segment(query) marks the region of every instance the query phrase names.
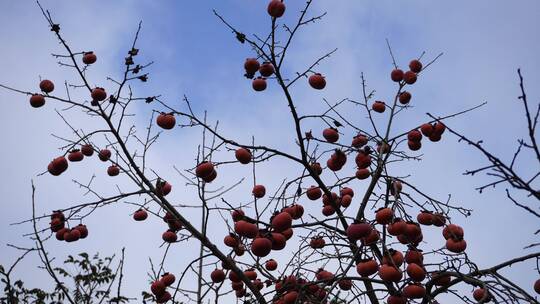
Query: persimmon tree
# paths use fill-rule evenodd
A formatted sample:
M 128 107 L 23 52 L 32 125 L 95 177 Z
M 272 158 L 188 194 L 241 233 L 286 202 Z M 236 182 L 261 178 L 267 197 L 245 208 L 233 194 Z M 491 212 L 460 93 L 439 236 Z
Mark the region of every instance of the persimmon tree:
M 358 99 L 348 98 L 333 103 L 324 100 L 327 108 L 323 113 L 300 113 L 296 106 L 299 102 L 291 91 L 292 86 L 308 86 L 315 90 L 325 90 L 327 80 L 318 64 L 334 55 L 335 50 L 322 54 L 303 70 L 290 73 L 284 70 L 289 53 L 294 51 L 294 38 L 305 26 L 324 20 L 324 14 L 312 17 L 308 0 L 293 24 L 283 24 L 280 18 L 285 14 L 293 14 L 281 0 L 271 0 L 267 9 L 271 26 L 265 35 L 247 34 L 214 10 L 215 15 L 245 48 L 247 60 L 241 63 L 248 87 L 262 94 L 270 85 L 279 88 L 293 124 L 291 144 L 295 152 L 286 152 L 265 144 L 263 139 L 241 142 L 219 130 L 216 123 L 194 110 L 188 97 L 184 96 L 182 106 L 176 106 L 158 96 L 136 96 L 130 88 L 148 81 L 151 63 L 139 62 L 137 40 L 141 30 L 140 23 L 126 56 L 121 79 L 103 78 L 103 83 L 94 86 L 87 78 L 99 61 L 99 54 L 69 44 L 60 27 L 47 10 L 41 9 L 53 34 L 64 48 L 64 53 L 52 55 L 64 66 L 74 70 L 79 77 L 77 83 L 66 83 L 63 94 L 51 80 L 43 79 L 34 89 L 22 90 L 4 84 L 0 87 L 27 95 L 31 107 L 38 108 L 56 103 L 65 107 L 59 114 L 72 132 L 70 138 L 63 138 L 62 155 L 55 155 L 40 178 L 49 178 L 70 173 L 69 168 L 94 156 L 104 163 L 101 167 L 109 176 L 130 181 L 130 188 L 111 195 L 90 184 L 78 183 L 94 200 L 38 216 L 34 198 L 32 218 L 20 224 L 32 224 L 34 248 L 19 248 L 26 254 L 37 251 L 45 269 L 58 286 L 54 293 L 41 295 L 72 303 L 125 302 L 131 299 L 120 295 L 120 281 L 116 298 L 106 289 L 84 299 L 76 298 L 62 271 L 55 267 L 45 246 L 62 246 L 94 236 L 84 222 L 97 208 L 115 208 L 113 203 L 137 200 L 130 225 L 140 225 L 150 216 L 164 219 L 162 239 L 167 249 L 156 267 L 152 266 L 148 289 L 142 293 L 142 302 L 230 302 L 233 296 L 243 303 L 436 303 L 444 294 L 466 303 L 484 302 L 537 303 L 533 290 L 540 294 L 540 281 L 530 282 L 530 286 L 520 286 L 500 272 L 516 263 L 540 261 L 540 252 L 522 255 L 481 270 L 467 255 L 467 235 L 455 217 L 471 215 L 471 210 L 450 200 L 434 197 L 421 185 L 412 184 L 401 167 L 402 162 L 421 161 L 423 144 L 441 144 L 451 133 L 480 150 L 492 165 L 468 173 L 494 170 L 495 184 L 506 183 L 512 189 L 528 191 L 531 202 L 526 206 L 507 195 L 515 204 L 537 216 L 534 205 L 538 203 L 537 176 L 522 178 L 507 165 L 477 143 L 458 133 L 447 120 L 479 108 L 484 104 L 443 116 L 429 114 L 424 121 L 409 121 L 406 130 L 394 127 L 404 111 L 413 111 L 415 87 L 440 56 L 411 58 L 395 57 L 389 44 L 389 60 L 394 66 L 388 73 L 388 81 L 395 83 L 395 91 L 377 94 L 368 85 L 361 74 L 362 95 Z M 174 128 L 195 128 L 201 131 L 201 144 L 191 143 L 198 151 L 190 168 L 178 169 L 180 178 L 167 177 L 154 170 L 148 156 L 156 142 Z M 261 181 L 275 177 L 257 175 L 257 168 L 276 159 L 285 160 L 296 175 L 283 181 L 277 189 L 268 189 Z M 238 166 L 251 166 L 253 190 L 235 203 L 227 196 L 238 184 L 224 178 L 228 169 Z M 185 269 L 168 269 L 169 248 L 187 243 L 200 245 L 198 259 L 185 262 Z M 529 138 L 519 143 L 518 153 L 524 149 L 533 151 L 540 162 L 535 134 L 539 111 L 531 112 L 520 75 Z M 14 287 L 9 278 L 10 271 L 3 271 L 7 303 L 29 302 L 22 286 Z M 132 105 L 145 103 L 150 122 L 142 133 L 129 118 Z M 100 121 L 103 126 L 84 130 L 68 119 L 75 110 Z M 196 191 L 199 200 L 186 207 L 167 197 L 173 191 Z M 121 270 L 114 272 L 100 260 L 97 282 L 114 282 Z M 428 229 L 441 231 L 440 243 L 424 243 L 423 232 Z M 208 227 L 219 223 L 228 229 L 221 236 L 208 235 Z M 83 262 L 71 258 L 66 262 L 89 266 L 89 255 L 81 255 Z M 186 208 L 195 208 L 200 211 L 198 218 L 187 216 Z M 71 97 L 74 90 L 88 97 L 78 101 Z M 273 254 L 285 249 L 292 254 L 278 258 Z M 343 111 L 344 106 L 354 106 L 356 112 Z M 307 129 L 308 124 L 317 124 L 319 129 Z

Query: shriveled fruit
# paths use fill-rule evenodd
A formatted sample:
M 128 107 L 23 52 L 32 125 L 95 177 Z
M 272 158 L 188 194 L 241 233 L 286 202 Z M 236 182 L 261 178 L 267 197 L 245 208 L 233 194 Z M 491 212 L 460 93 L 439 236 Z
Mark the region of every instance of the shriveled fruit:
M 165 216 L 163 218 L 164 222 L 166 222 L 169 227 L 170 230 L 175 231 L 179 231 L 182 227 L 183 226 L 181 221 L 178 219 L 177 219 L 175 215 L 170 212 L 166 212 Z
M 434 132 L 433 134 L 432 134 L 428 137 L 430 141 L 435 142 L 436 142 L 440 141 L 442 137 L 441 136 L 441 135 Z
M 92 89 L 91 94 L 92 100 L 97 101 L 102 101 L 106 99 L 107 98 L 107 94 L 104 88 L 99 87 L 95 87 L 97 88 Z
M 347 158 L 346 154 L 342 151 L 338 149 L 335 150 L 335 151 L 328 160 L 327 162 L 327 166 L 330 170 L 334 171 L 338 171 L 342 169 L 345 164 L 346 164 Z
M 367 277 L 374 274 L 379 270 L 379 266 L 375 260 L 371 259 L 367 260 L 363 260 L 356 264 L 356 272 L 360 275 L 364 277 Z
M 324 89 L 326 85 L 326 81 L 324 77 L 319 73 L 316 73 L 310 76 L 308 81 L 311 87 L 315 89 L 320 90 Z
M 257 274 L 255 270 L 251 268 L 249 269 L 248 269 L 244 271 L 244 275 L 249 279 L 253 281 L 254 280 L 257 278 Z
M 164 129 L 169 130 L 175 127 L 176 123 L 176 121 L 175 116 L 171 113 L 165 113 L 161 112 L 157 117 L 156 120 L 156 124 L 160 127 Z
M 433 124 L 425 123 L 421 125 L 420 129 L 423 135 L 429 137 L 432 133 L 433 135 L 434 129 Z
M 273 217 L 271 223 L 273 228 L 278 232 L 285 230 L 291 227 L 292 223 L 292 217 L 289 213 L 285 212 L 281 212 Z
M 37 94 L 33 94 L 30 98 L 30 100 L 29 101 L 31 106 L 35 108 L 38 108 L 44 105 L 45 104 L 45 100 L 44 96 Z
M 257 279 L 252 282 L 255 287 L 259 290 L 262 290 L 263 289 L 265 285 L 261 280 L 262 279 Z
M 404 256 L 403 255 L 400 251 L 392 249 L 389 249 L 384 255 L 381 262 L 383 264 L 399 267 L 403 264 L 404 260 Z
M 393 209 L 386 207 L 388 208 L 382 208 L 377 211 L 376 214 L 375 218 L 378 224 L 382 224 L 383 225 L 388 224 L 392 221 L 393 215 L 394 214 L 392 210 Z
M 83 144 L 85 145 L 82 145 L 80 150 L 83 155 L 86 156 L 92 156 L 94 152 L 92 145 L 88 144 Z
M 78 230 L 80 234 L 80 238 L 83 239 L 87 237 L 88 235 L 88 230 L 87 226 L 83 224 L 80 224 L 76 226 L 75 225 L 74 229 Z
M 283 281 L 282 281 L 286 288 L 293 288 L 298 284 L 302 282 L 303 280 L 302 278 L 298 278 L 294 275 L 291 274 L 283 279 Z M 320 269 L 315 273 L 317 274 L 320 270 Z
M 401 92 L 398 99 L 401 104 L 405 105 L 409 103 L 412 97 L 411 93 L 407 91 L 403 91 L 405 92 Z
M 288 241 L 293 235 L 293 233 L 294 233 L 292 228 L 288 228 L 290 229 L 287 229 L 281 232 L 282 236 L 283 234 Z
M 422 137 L 422 133 L 419 131 L 415 129 L 408 132 L 410 133 L 407 134 L 407 138 L 409 141 L 413 141 L 417 142 L 421 141 Z
M 174 283 L 176 279 L 174 275 L 170 273 L 164 273 L 161 278 L 161 280 L 166 286 L 170 286 Z
M 284 3 L 282 1 L 278 0 L 272 0 L 268 5 L 267 10 L 268 14 L 272 17 L 277 18 L 282 17 L 286 9 L 286 7 Z
M 154 295 L 159 296 L 163 295 L 164 294 L 166 289 L 166 285 L 160 280 L 155 280 L 151 285 L 151 291 Z
M 461 239 L 448 238 L 446 242 L 446 248 L 450 251 L 456 253 L 460 253 L 466 250 L 467 244 L 465 240 Z
M 333 273 L 323 269 L 319 269 L 316 273 L 316 278 L 319 280 L 331 280 L 334 278 L 334 274 Z
M 327 293 L 326 289 L 322 288 L 319 288 L 316 292 L 315 296 L 320 300 L 322 300 L 326 297 Z
M 207 176 L 202 178 L 203 181 L 209 183 L 216 179 L 217 175 L 217 171 L 215 169 L 211 174 Z
M 238 246 L 239 245 L 239 241 L 234 235 L 230 234 L 226 236 L 225 236 L 224 240 L 224 244 L 229 247 L 233 248 Z
M 202 162 L 196 167 L 195 172 L 196 176 L 200 178 L 204 178 L 208 177 L 215 171 L 214 169 L 214 165 L 210 162 L 205 161 L 203 162 Z
M 367 168 L 370 166 L 371 162 L 371 156 L 365 152 L 364 151 L 360 151 L 355 158 L 355 162 L 359 169 Z
M 417 220 L 420 224 L 429 226 L 433 224 L 433 215 L 431 212 L 423 210 L 417 216 Z
M 333 215 L 335 212 L 335 211 L 334 207 L 330 205 L 327 205 L 323 207 L 322 212 L 323 215 L 328 217 L 329 216 Z
M 93 53 L 95 52 L 89 51 L 84 53 L 82 59 L 83 63 L 88 65 L 91 64 L 95 63 L 97 60 L 97 56 Z
M 334 158 L 331 158 L 327 160 L 327 168 L 335 172 L 340 170 L 343 168 L 343 164 L 340 164 L 338 160 Z
M 165 232 L 164 232 L 162 236 L 162 238 L 165 242 L 170 243 L 176 242 L 177 240 L 177 234 L 173 231 L 169 230 Z
M 336 128 L 325 128 L 323 132 L 323 136 L 328 142 L 333 143 L 337 142 L 339 138 L 339 134 Z
M 423 256 L 422 251 L 421 251 L 417 249 L 411 248 L 406 252 L 405 257 L 405 261 L 409 264 L 416 263 L 414 264 L 422 265 L 423 263 Z
M 247 74 L 249 74 L 254 75 L 258 70 L 260 66 L 259 62 L 254 58 L 247 58 L 244 64 L 244 68 L 245 68 Z
M 245 215 L 244 211 L 240 209 L 236 209 L 231 212 L 231 216 L 234 222 L 236 222 L 243 219 Z
M 445 225 L 446 221 L 446 216 L 445 218 L 444 214 L 438 213 L 434 213 L 433 216 L 433 225 L 437 227 L 441 227 Z
M 56 239 L 60 241 L 63 241 L 64 240 L 64 236 L 66 232 L 69 232 L 69 229 L 67 228 L 62 228 L 56 232 L 55 235 Z
M 160 296 L 156 296 L 156 303 L 160 304 L 165 303 L 171 300 L 172 299 L 172 295 L 167 291 L 166 291 Z
M 46 93 L 51 93 L 54 89 L 55 87 L 53 82 L 49 80 L 45 79 L 40 82 L 39 86 L 41 90 L 42 91 Z
M 392 81 L 397 82 L 398 82 L 402 81 L 404 77 L 404 73 L 403 70 L 399 69 L 393 69 L 391 73 L 391 77 Z
M 407 302 L 407 298 L 400 294 L 398 295 L 390 295 L 387 300 L 387 304 L 406 304 Z
M 72 229 L 70 230 L 64 234 L 64 240 L 67 242 L 74 242 L 80 239 L 81 235 L 80 231 L 76 229 Z
M 61 174 L 67 170 L 68 166 L 68 162 L 65 157 L 61 156 L 54 159 L 49 163 L 48 168 L 48 172 L 54 176 L 57 176 Z
M 156 183 L 156 185 L 155 194 L 158 195 L 165 196 L 169 194 L 172 190 L 172 186 L 169 182 L 161 180 L 160 183 Z
M 355 177 L 361 180 L 366 179 L 371 175 L 369 169 L 365 168 L 361 169 L 358 169 L 355 174 Z
M 306 194 L 306 196 L 311 200 L 315 200 L 319 199 L 322 195 L 322 191 L 319 187 L 313 186 L 307 189 Z
M 450 275 L 442 274 L 437 272 L 432 275 L 432 279 L 433 285 L 438 286 L 446 286 L 450 284 L 451 280 L 451 276 Z
M 363 135 L 358 135 L 354 137 L 353 138 L 351 145 L 352 146 L 355 148 L 360 148 L 365 145 L 367 144 L 368 140 L 367 136 Z
M 235 222 L 235 232 L 240 235 L 249 238 L 254 238 L 256 237 L 258 233 L 258 229 L 257 225 L 248 222 L 243 220 L 242 220 Z
M 78 162 L 83 160 L 84 156 L 82 152 L 80 150 L 76 149 L 74 150 L 72 150 L 68 155 L 68 160 L 72 162 Z
M 342 195 L 340 202 L 341 206 L 345 208 L 349 207 L 352 202 L 352 197 L 349 195 L 344 195 L 343 197 Z
M 414 72 L 415 73 L 419 73 L 422 69 L 422 63 L 418 60 L 415 59 L 410 61 L 409 66 L 410 71 Z
M 369 235 L 373 229 L 370 224 L 363 222 L 359 222 L 351 224 L 348 228 L 346 232 L 348 237 L 352 240 L 358 240 Z
M 406 83 L 410 85 L 415 83 L 417 79 L 417 74 L 411 71 L 406 71 L 404 75 L 404 79 L 405 83 Z
M 452 238 L 450 237 L 459 238 L 457 239 L 465 237 L 464 236 L 464 230 L 460 226 L 453 224 L 449 224 L 443 229 L 442 233 L 444 238 L 447 239 Z
M 409 140 L 408 142 L 408 146 L 411 151 L 415 151 L 419 150 L 422 146 L 421 142 L 419 141 L 413 141 Z
M 119 167 L 115 165 L 110 165 L 112 166 L 109 166 L 107 170 L 107 174 L 110 176 L 115 176 L 119 175 L 120 171 L 120 169 Z
M 164 294 L 158 297 L 156 297 L 156 303 L 165 303 L 172 299 L 172 295 L 167 291 L 165 291 Z
M 168 226 L 171 231 L 178 231 L 182 228 L 182 224 L 180 220 L 176 219 L 175 217 L 171 215 L 166 221 L 166 222 Z M 169 211 L 168 213 L 167 211 L 167 215 L 170 215 Z
M 252 82 L 252 86 L 255 91 L 262 91 L 266 89 L 267 87 L 267 83 L 265 78 L 263 77 L 256 77 Z
M 286 304 L 292 304 L 296 303 L 298 296 L 298 292 L 296 291 L 288 291 L 283 297 L 283 303 Z
M 411 299 L 420 299 L 424 297 L 426 293 L 425 289 L 422 285 L 418 284 L 408 284 L 403 290 L 403 295 L 408 298 Z
M 111 155 L 112 154 L 110 150 L 106 149 L 101 149 L 98 154 L 98 158 L 102 161 L 108 161 L 110 159 Z
M 354 192 L 352 188 L 348 187 L 342 187 L 344 188 L 340 189 L 340 195 L 343 196 L 348 195 L 352 197 L 354 197 Z
M 242 164 L 247 164 L 251 162 L 252 156 L 251 152 L 248 149 L 244 148 L 240 148 L 235 151 L 235 156 L 238 161 Z
M 390 225 L 388 225 L 387 230 L 390 235 L 397 236 L 401 234 L 405 233 L 407 227 L 407 223 L 401 219 L 396 217 Z
M 377 242 L 380 238 L 379 232 L 377 230 L 373 229 L 368 236 L 361 239 L 362 243 L 366 246 L 371 245 L 377 243 Z
M 290 214 L 293 219 L 300 219 L 304 213 L 304 209 L 302 205 L 298 204 L 294 204 L 282 210 Z
M 267 270 L 272 271 L 277 269 L 278 264 L 275 260 L 271 259 L 269 260 L 265 263 L 265 267 Z
M 252 192 L 253 196 L 257 198 L 261 198 L 265 196 L 266 191 L 264 185 L 255 185 L 252 190 Z
M 269 62 L 264 62 L 259 68 L 259 72 L 263 77 L 267 77 L 271 76 L 274 72 L 274 66 Z
M 406 268 L 407 273 L 412 280 L 415 281 L 419 282 L 425 279 L 426 275 L 426 271 L 420 265 L 413 263 L 409 264 L 408 263 L 407 270 Z
M 412 240 L 418 237 L 422 232 L 420 227 L 418 223 L 412 222 L 407 222 L 407 225 L 404 233 L 408 238 Z
M 60 230 L 65 227 L 65 223 L 62 219 L 58 218 L 53 218 L 50 223 L 50 227 L 52 232 L 56 232 Z
M 372 108 L 375 112 L 382 113 L 385 111 L 386 107 L 385 103 L 382 101 L 376 101 L 372 104 Z
M 134 220 L 137 221 L 143 221 L 148 218 L 148 213 L 143 209 L 138 209 L 133 215 Z
M 272 243 L 268 238 L 260 237 L 259 237 L 254 239 L 251 245 L 251 252 L 256 256 L 260 257 L 264 257 L 268 255 L 272 249 Z
M 324 247 L 325 246 L 325 242 L 324 238 L 320 237 L 315 237 L 310 240 L 310 247 L 314 249 L 319 249 Z
M 315 162 L 310 164 L 311 169 L 313 170 L 316 175 L 318 175 L 322 174 L 323 170 L 320 164 L 321 163 Z
M 378 272 L 379 276 L 383 281 L 388 282 L 399 282 L 402 278 L 402 272 L 397 268 L 393 266 L 387 265 L 381 265 Z
M 434 124 L 433 129 L 434 133 L 439 135 L 439 136 L 443 134 L 446 129 L 446 127 L 443 123 L 439 121 Z
M 65 221 L 66 220 L 65 216 L 62 211 L 58 210 L 54 211 L 53 211 L 50 216 L 51 220 L 53 220 L 57 218 L 61 220 L 61 221 Z
M 483 288 L 477 288 L 479 289 L 475 289 L 473 293 L 473 298 L 477 301 L 485 300 L 485 302 L 489 302 L 491 297 L 489 293 L 489 291 L 487 291 Z
M 400 243 L 406 245 L 418 246 L 419 243 L 423 240 L 423 236 L 421 232 L 420 234 L 416 235 L 413 237 L 409 236 L 405 234 L 398 235 L 397 238 Z

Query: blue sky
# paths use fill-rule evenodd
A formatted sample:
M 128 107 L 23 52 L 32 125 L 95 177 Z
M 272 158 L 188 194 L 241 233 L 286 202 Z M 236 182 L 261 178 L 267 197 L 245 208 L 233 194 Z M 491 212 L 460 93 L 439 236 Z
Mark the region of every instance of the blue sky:
M 538 101 L 540 74 L 538 29 L 540 25 L 540 3 L 536 1 L 458 1 L 434 3 L 430 1 L 315 1 L 312 14 L 329 13 L 322 21 L 305 28 L 298 36 L 284 71 L 291 74 L 304 68 L 319 56 L 336 47 L 338 52 L 316 68 L 326 75 L 328 86 L 324 91 L 313 91 L 302 81 L 292 89 L 300 112 L 316 112 L 324 107 L 322 97 L 334 102 L 346 97 L 361 99 L 360 72 L 364 72 L 371 88 L 377 90 L 377 96 L 384 99 L 391 95 L 394 88 L 388 77 L 392 64 L 386 48 L 385 37 L 391 42 L 398 64 L 405 67 L 409 60 L 425 51 L 428 59 L 444 51 L 444 56 L 414 85 L 413 108 L 402 116 L 396 125 L 397 130 L 405 130 L 426 120 L 426 112 L 444 115 L 488 101 L 487 106 L 447 123 L 472 138 L 484 140 L 486 146 L 505 159 L 511 157 L 517 139 L 525 136 L 521 108 L 516 98 L 519 94 L 516 68 L 522 68 L 531 102 Z M 219 119 L 222 132 L 237 140 L 247 142 L 253 134 L 258 142 L 295 152 L 289 111 L 275 84 L 262 94 L 254 92 L 243 76 L 242 65 L 245 58 L 253 56 L 250 49 L 238 43 L 230 31 L 213 16 L 213 7 L 244 33 L 265 34 L 271 23 L 265 12 L 266 1 L 127 1 L 41 1 L 61 25 L 63 34 L 76 49 L 96 51 L 99 60 L 89 75 L 93 84 L 104 84 L 106 76 L 119 76 L 123 67 L 122 62 L 140 19 L 144 22 L 140 38 L 141 60 L 154 62 L 148 83 L 134 85 L 134 91 L 142 96 L 162 94 L 164 100 L 178 106 L 182 96 L 187 95 L 199 113 L 206 109 L 211 120 Z M 34 179 L 38 188 L 38 207 L 41 213 L 87 199 L 71 180 L 75 178 L 87 181 L 94 172 L 103 191 L 115 191 L 99 164 L 95 162 L 85 168 L 77 167 L 60 177 L 36 176 L 58 152 L 59 143 L 50 134 L 69 135 L 50 104 L 37 111 L 30 108 L 25 98 L 0 90 L 0 124 L 5 148 L 0 163 L 4 178 L 1 184 L 0 246 L 10 243 L 21 245 L 30 244 L 20 236 L 29 231 L 30 226 L 12 226 L 8 224 L 30 216 L 30 180 Z M 477 259 L 480 266 L 487 266 L 523 253 L 522 247 L 536 241 L 533 235 L 539 224 L 526 213 L 513 207 L 504 197 L 503 187 L 479 195 L 473 188 L 487 181 L 482 177 L 466 177 L 460 174 L 483 163 L 479 154 L 447 135 L 442 142 L 424 146 L 424 161 L 396 166 L 396 175 L 412 174 L 411 180 L 441 199 L 452 193 L 452 198 L 475 211 L 468 219 L 458 216 L 453 220 L 465 227 L 471 257 Z M 55 80 L 57 84 L 76 75 L 57 65 L 50 54 L 61 50 L 33 1 L 2 1 L 0 5 L 0 36 L 4 42 L 0 51 L 0 83 L 36 91 L 39 75 Z M 133 207 L 123 206 L 101 210 L 88 222 L 92 238 L 72 245 L 49 242 L 49 249 L 61 260 L 65 254 L 86 250 L 112 254 L 125 245 L 115 240 L 123 238 L 128 251 L 128 274 L 140 279 L 147 271 L 147 258 L 159 259 L 162 249 L 157 249 L 162 227 L 134 225 L 128 216 Z M 193 165 L 200 132 L 175 130 L 163 136 L 150 158 L 154 167 L 172 180 L 176 179 L 174 198 L 187 204 L 195 196 L 193 189 L 185 189 L 172 167 L 187 168 Z M 284 161 L 259 167 L 259 177 L 270 188 L 282 182 L 281 173 L 293 174 Z M 512 270 L 521 286 L 530 286 L 535 277 L 532 263 Z M 133 122 L 142 128 L 155 107 L 141 104 L 131 110 L 138 116 Z M 304 1 L 290 1 L 283 22 L 292 22 Z M 131 279 L 126 285 L 129 295 L 136 295 L 147 286 L 147 281 Z M 247 168 L 228 170 L 226 184 L 250 174 Z M 37 259 L 31 257 L 17 272 L 23 277 L 36 270 Z M 228 199 L 246 201 L 249 185 L 242 185 Z M 8 263 L 15 258 L 17 252 L 1 247 L 0 263 Z M 82 127 L 95 127 L 94 121 L 74 114 L 70 118 Z M 195 254 L 181 244 L 174 250 L 187 258 Z M 425 236 L 436 243 L 442 240 L 436 232 Z M 28 279 L 29 284 L 39 284 L 41 273 Z M 524 157 L 523 174 L 539 168 L 529 168 Z M 182 261 L 174 261 L 169 268 L 180 269 Z M 355 119 L 362 124 L 365 115 L 359 111 Z M 220 242 L 222 234 L 218 227 L 214 238 Z M 129 188 L 127 181 L 118 181 L 120 186 Z M 360 192 L 366 184 L 356 183 Z M 309 126 L 316 132 L 321 125 Z M 317 206 L 309 211 L 319 212 Z

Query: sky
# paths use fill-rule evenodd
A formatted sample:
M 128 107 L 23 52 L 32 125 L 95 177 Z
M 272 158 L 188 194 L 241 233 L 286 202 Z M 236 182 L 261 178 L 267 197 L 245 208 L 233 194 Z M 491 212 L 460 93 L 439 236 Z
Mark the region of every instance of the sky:
M 540 99 L 540 73 L 538 29 L 540 25 L 540 3 L 536 1 L 457 1 L 447 2 L 417 1 L 320 1 L 315 1 L 310 15 L 328 14 L 320 21 L 303 28 L 295 40 L 283 69 L 288 76 L 303 70 L 319 57 L 337 47 L 336 53 L 315 68 L 326 76 L 327 86 L 323 91 L 314 91 L 301 81 L 291 89 L 300 113 L 316 113 L 324 108 L 323 97 L 333 103 L 344 98 L 361 99 L 360 73 L 364 73 L 369 89 L 375 89 L 378 98 L 389 99 L 395 87 L 388 77 L 392 66 L 385 39 L 389 40 L 398 64 L 402 67 L 424 52 L 427 59 L 445 53 L 414 85 L 412 108 L 401 115 L 394 128 L 402 132 L 427 120 L 426 112 L 443 116 L 486 102 L 485 107 L 448 121 L 448 125 L 476 140 L 482 139 L 486 147 L 505 160 L 511 159 L 517 140 L 526 136 L 521 105 L 516 98 L 520 94 L 516 69 L 521 67 L 530 103 Z M 247 46 L 238 43 L 231 32 L 212 14 L 214 8 L 243 33 L 264 35 L 270 27 L 265 1 L 50 1 L 42 0 L 42 5 L 50 10 L 70 45 L 77 50 L 94 50 L 99 60 L 88 73 L 92 85 L 111 86 L 106 77 L 120 77 L 126 52 L 130 47 L 138 22 L 142 21 L 139 43 L 141 62 L 154 61 L 148 83 L 133 83 L 133 91 L 140 96 L 161 95 L 162 100 L 183 110 L 182 96 L 188 96 L 198 114 L 206 110 L 211 121 L 219 120 L 220 131 L 239 142 L 249 142 L 253 135 L 258 143 L 296 153 L 292 122 L 286 103 L 275 82 L 263 93 L 254 92 L 243 74 L 243 60 L 254 55 Z M 4 181 L 0 185 L 0 264 L 10 264 L 19 253 L 5 245 L 31 246 L 31 241 L 21 236 L 31 231 L 30 225 L 9 225 L 31 217 L 30 187 L 32 179 L 37 187 L 37 214 L 93 199 L 72 180 L 86 183 L 95 174 L 95 187 L 108 194 L 115 193 L 116 184 L 122 189 L 131 189 L 128 179 L 107 177 L 104 165 L 95 159 L 70 167 L 68 173 L 56 178 L 48 175 L 37 176 L 58 153 L 62 142 L 50 135 L 70 136 L 70 132 L 55 111 L 63 108 L 50 102 L 37 111 L 29 106 L 26 97 L 0 89 L 0 124 L 4 146 L 0 163 Z M 480 194 L 473 189 L 490 181 L 484 176 L 467 177 L 461 173 L 486 164 L 478 152 L 446 134 L 438 144 L 425 143 L 423 161 L 395 165 L 395 175 L 411 175 L 409 180 L 436 197 L 445 200 L 450 193 L 453 200 L 475 211 L 468 219 L 456 214 L 452 220 L 465 228 L 469 256 L 483 268 L 528 252 L 523 247 L 539 240 L 533 234 L 538 228 L 537 219 L 512 205 L 505 197 L 503 186 Z M 59 90 L 65 80 L 76 79 L 72 70 L 59 66 L 51 54 L 62 52 L 34 1 L 1 1 L 0 6 L 0 36 L 3 43 L 0 49 L 0 83 L 25 90 L 36 91 L 40 77 L 54 80 Z M 126 247 L 126 294 L 137 297 L 147 286 L 148 257 L 158 261 L 164 249 L 158 248 L 163 227 L 155 217 L 144 223 L 133 223 L 130 217 L 135 208 L 126 203 L 100 209 L 86 221 L 90 231 L 89 239 L 71 244 L 48 242 L 46 247 L 60 262 L 67 254 L 85 251 L 111 255 Z M 176 129 L 162 135 L 149 156 L 150 165 L 173 184 L 172 200 L 189 205 L 196 199 L 196 190 L 186 186 L 173 167 L 185 169 L 193 167 L 201 135 L 200 130 Z M 226 196 L 231 202 L 249 201 L 251 169 L 246 167 L 229 167 L 216 187 L 230 185 L 244 177 L 248 180 Z M 275 190 L 283 179 L 296 173 L 285 161 L 277 160 L 257 168 L 257 180 Z M 15 271 L 30 285 L 39 285 L 47 274 L 37 270 L 38 258 L 30 256 Z M 525 263 L 507 273 L 528 291 L 538 276 L 532 263 Z M 160 110 L 159 105 L 139 103 L 132 108 L 132 122 L 143 132 L 153 110 Z M 173 272 L 196 254 L 194 242 L 178 244 L 172 251 L 183 259 L 171 261 L 168 266 Z M 103 127 L 95 120 L 68 110 L 66 118 L 80 128 Z M 290 1 L 282 22 L 292 24 L 304 1 Z M 528 154 L 517 169 L 524 174 L 539 171 Z M 369 127 L 365 114 L 355 109 L 346 109 L 360 126 Z M 211 228 L 211 238 L 219 243 L 223 236 L 222 227 Z M 427 241 L 442 242 L 438 231 L 426 234 Z M 318 122 L 306 125 L 317 134 L 323 129 Z M 360 192 L 367 186 L 367 182 L 356 182 L 353 187 Z M 319 207 L 305 202 L 308 212 L 319 212 Z M 198 219 L 198 212 L 186 210 L 187 217 Z M 75 98 L 84 96 L 74 91 Z M 226 152 L 219 157 L 232 157 Z

